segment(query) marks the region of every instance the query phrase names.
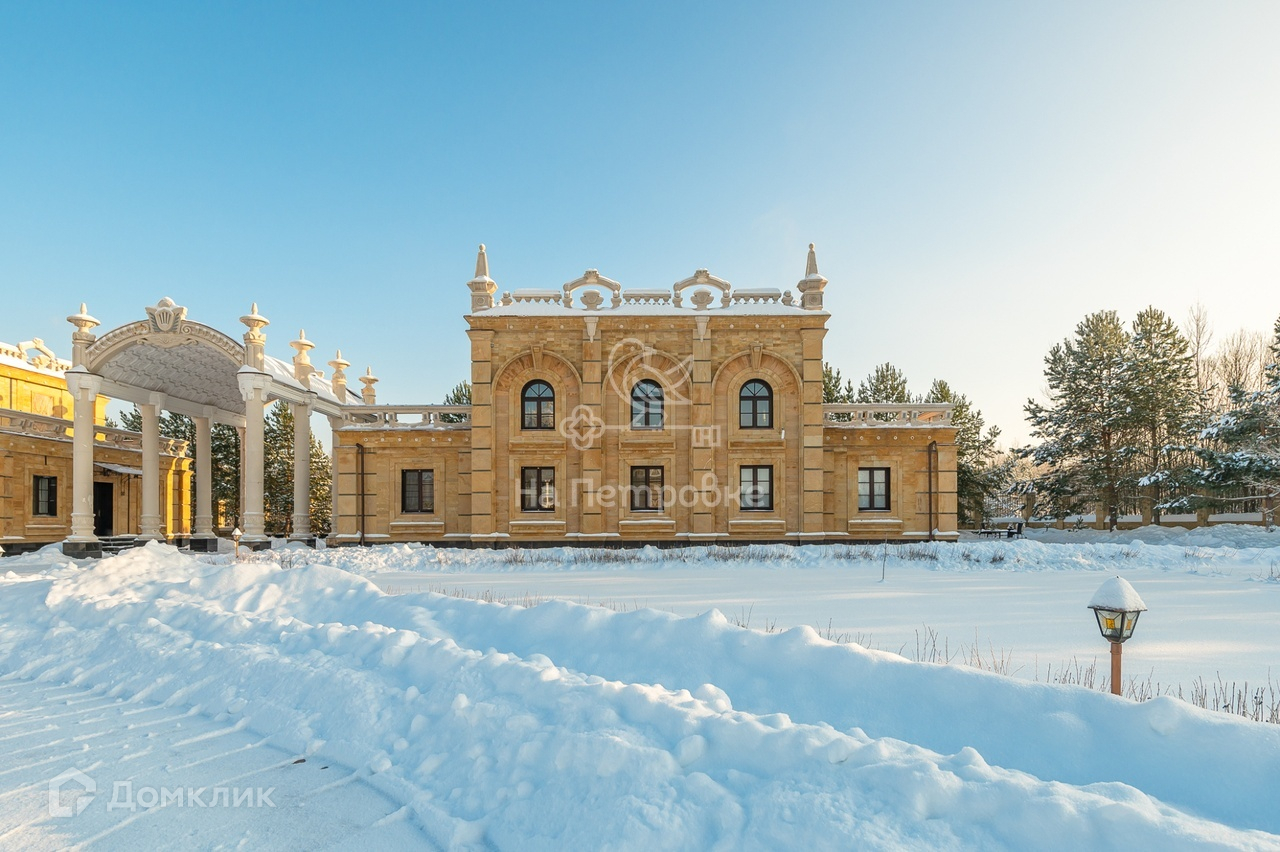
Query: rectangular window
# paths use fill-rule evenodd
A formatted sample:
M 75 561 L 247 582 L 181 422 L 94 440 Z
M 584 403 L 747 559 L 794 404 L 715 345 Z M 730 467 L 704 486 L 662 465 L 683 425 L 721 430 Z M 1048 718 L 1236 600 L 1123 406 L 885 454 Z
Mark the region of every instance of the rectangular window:
M 773 466 L 764 465 L 758 466 L 741 466 L 740 471 L 740 505 L 743 510 L 773 510 Z
M 662 494 L 664 482 L 664 469 L 660 466 L 636 466 L 631 468 L 630 507 L 632 511 L 660 511 L 662 507 Z
M 521 472 L 521 510 L 527 512 L 554 512 L 556 502 L 555 483 L 555 467 L 522 467 Z
M 401 492 L 403 513 L 434 513 L 434 471 L 425 469 L 402 470 L 402 488 Z
M 888 511 L 890 507 L 890 499 L 889 468 L 860 468 L 858 474 L 859 500 L 858 505 L 860 511 Z
M 35 475 L 33 479 L 33 515 L 51 517 L 57 515 L 57 477 Z

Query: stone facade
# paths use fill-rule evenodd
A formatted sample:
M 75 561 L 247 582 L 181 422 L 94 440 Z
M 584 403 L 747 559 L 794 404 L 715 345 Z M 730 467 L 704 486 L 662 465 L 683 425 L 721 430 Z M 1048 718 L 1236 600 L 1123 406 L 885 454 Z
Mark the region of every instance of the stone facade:
M 71 530 L 72 488 L 73 398 L 64 375 L 71 364 L 58 358 L 39 340 L 14 346 L 0 343 L 0 544 L 7 553 L 21 552 L 65 539 Z M 92 402 L 95 446 L 92 486 L 95 500 L 94 527 L 100 537 L 137 532 L 141 515 L 141 435 L 105 426 L 107 398 L 98 395 Z M 180 539 L 190 531 L 190 461 L 186 456 L 186 442 L 164 440 L 160 455 L 159 505 L 162 523 L 169 537 Z
M 555 290 L 514 291 L 498 299 L 483 246 L 470 288 L 471 406 L 378 406 L 371 393 L 334 425 L 335 543 L 424 541 L 484 544 L 649 542 L 814 541 L 956 538 L 955 434 L 948 406 L 822 405 L 823 340 L 830 315 L 822 308 L 825 284 L 811 246 L 798 297 L 775 289 L 737 289 L 703 269 L 665 290 L 627 290 L 593 270 Z

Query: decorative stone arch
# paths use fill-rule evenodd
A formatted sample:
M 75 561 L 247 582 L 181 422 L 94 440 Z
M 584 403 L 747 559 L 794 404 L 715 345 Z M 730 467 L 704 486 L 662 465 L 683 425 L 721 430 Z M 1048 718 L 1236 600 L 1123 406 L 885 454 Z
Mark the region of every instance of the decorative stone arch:
M 105 364 L 113 360 L 123 350 L 140 345 L 148 345 L 166 349 L 186 345 L 198 345 L 221 354 L 238 368 L 245 361 L 245 347 L 230 337 L 204 324 L 183 319 L 171 328 L 158 328 L 155 322 L 134 322 L 123 325 L 101 336 L 87 348 L 83 366 L 95 373 Z
M 556 467 L 564 478 L 564 483 L 557 482 L 557 492 L 562 495 L 569 493 L 566 485 L 581 473 L 580 454 L 575 445 L 567 439 L 560 427 L 575 414 L 581 399 L 581 377 L 571 362 L 536 345 L 509 360 L 497 369 L 492 387 L 493 456 L 492 460 L 495 531 L 508 531 L 518 507 L 518 468 L 526 463 Z M 555 392 L 556 431 L 525 431 L 521 429 L 521 392 L 528 383 L 536 380 L 548 382 Z M 554 513 L 546 520 L 564 526 L 569 532 L 576 532 L 575 516 L 567 512 L 565 499 L 561 498 Z
M 581 376 L 571 363 L 558 354 L 546 351 L 540 345 L 511 358 L 498 368 L 493 383 L 494 402 L 510 394 L 514 386 L 517 394 L 528 382 L 538 379 L 548 381 L 557 392 L 557 400 L 563 394 L 567 397 L 571 394 L 576 406 L 581 392 Z M 557 403 L 557 417 L 560 413 L 559 403 Z
M 163 409 L 186 415 L 196 422 L 196 457 L 209 459 L 213 421 L 243 428 L 242 474 L 244 542 L 251 547 L 267 545 L 263 508 L 263 413 L 269 400 L 283 400 L 295 406 L 295 446 L 294 537 L 309 541 L 309 456 L 311 411 L 337 416 L 349 399 L 344 375 L 326 383 L 306 355 L 313 345 L 302 333 L 291 344 L 298 352 L 291 366 L 265 355 L 263 328 L 270 323 L 254 307 L 240 321 L 249 328 L 242 343 L 209 326 L 186 319 L 186 309 L 166 297 L 146 309 L 147 319 L 124 324 L 98 337 L 91 332 L 99 323 L 82 308 L 67 320 L 77 328 L 73 335 L 73 367 L 65 374 L 75 402 L 74 415 L 72 526 L 68 544 L 72 552 L 96 556 L 102 549 L 93 531 L 93 404 L 99 394 L 136 403 L 142 415 L 142 489 L 141 538 L 162 540 L 176 532 L 161 530 L 158 484 L 158 417 Z M 193 546 L 205 549 L 214 542 L 210 475 L 197 472 Z
M 665 405 L 692 406 L 692 386 L 691 357 L 682 361 L 671 354 L 633 340 L 625 340 L 615 346 L 609 354 L 604 386 L 606 416 L 607 422 L 621 422 L 608 419 L 609 405 L 619 402 L 629 407 L 631 390 L 637 382 L 646 378 L 655 380 L 663 388 Z
M 596 269 L 587 269 L 581 277 L 563 285 L 563 306 L 567 308 L 573 308 L 573 293 L 578 290 L 586 288 L 601 288 L 608 290 L 611 294 L 610 308 L 618 308 L 622 301 L 620 283 L 600 275 Z M 584 293 L 582 299 L 583 306 L 590 310 L 601 308 L 603 300 L 597 292 L 593 289 L 588 293 Z
M 802 497 L 800 491 L 802 432 L 802 383 L 800 374 L 791 364 L 760 346 L 754 346 L 727 359 L 716 372 L 712 380 L 713 409 L 716 422 L 724 424 L 731 452 L 717 455 L 716 476 L 733 488 L 736 484 L 735 463 L 742 463 L 745 458 L 768 457 L 776 460 L 781 468 L 775 471 L 774 513 L 784 518 L 788 529 L 799 530 Z M 741 429 L 738 416 L 738 395 L 742 386 L 754 379 L 765 380 L 772 388 L 774 417 L 772 429 Z M 734 513 L 730 506 L 722 504 L 716 511 L 718 524 L 728 524 Z M 737 443 L 749 456 L 736 455 L 731 449 Z M 783 400 L 790 400 L 794 404 L 779 404 Z M 754 443 L 758 449 L 745 449 Z
M 754 377 L 762 377 L 771 385 L 776 401 L 779 391 L 788 391 L 795 394 L 797 402 L 794 410 L 799 411 L 802 382 L 800 375 L 792 364 L 760 347 L 753 348 L 730 357 L 722 364 L 713 377 L 712 388 L 714 403 L 717 407 L 727 405 L 731 397 L 736 406 L 737 394 L 742 385 Z
M 634 523 L 643 519 L 657 529 L 672 532 L 689 529 L 690 508 L 676 499 L 662 506 L 661 518 L 654 519 L 646 513 L 634 514 L 630 506 L 630 470 L 633 465 L 664 467 L 664 493 L 673 494 L 688 490 L 691 480 L 690 454 L 693 413 L 693 386 L 691 360 L 684 360 L 636 340 L 620 342 L 609 355 L 608 368 L 603 378 L 601 414 L 607 427 L 602 439 L 604 451 L 601 463 L 603 482 L 617 488 L 620 496 L 609 505 L 602 507 L 610 528 L 619 528 L 620 523 Z M 644 379 L 656 382 L 663 391 L 663 428 L 633 429 L 632 424 L 631 394 L 635 386 Z
M 711 275 L 707 269 L 698 269 L 693 276 L 682 280 L 673 285 L 673 306 L 682 307 L 682 294 L 684 290 L 694 287 L 709 287 L 717 289 L 721 292 L 721 307 L 729 307 L 731 300 L 732 285 L 727 281 L 718 277 Z M 704 310 L 710 307 L 710 299 L 701 299 L 695 291 L 693 302 L 695 309 Z

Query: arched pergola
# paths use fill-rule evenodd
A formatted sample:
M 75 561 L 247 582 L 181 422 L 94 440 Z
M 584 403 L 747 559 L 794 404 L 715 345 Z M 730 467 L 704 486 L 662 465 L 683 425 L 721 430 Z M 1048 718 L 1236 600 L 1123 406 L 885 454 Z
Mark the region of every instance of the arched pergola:
M 263 505 L 264 413 L 269 402 L 282 399 L 292 407 L 294 416 L 294 538 L 309 540 L 309 474 L 310 418 L 312 411 L 340 419 L 344 405 L 362 401 L 347 389 L 342 356 L 330 362 L 335 372 L 328 381 L 311 363 L 307 352 L 314 347 L 302 332 L 290 345 L 297 351 L 291 365 L 265 354 L 267 319 L 258 314 L 257 306 L 239 320 L 248 328 L 242 343 L 209 326 L 186 319 L 186 309 L 165 298 L 146 310 L 147 317 L 96 336 L 91 331 L 101 323 L 82 310 L 67 319 L 74 327 L 72 368 L 65 373 L 74 408 L 71 532 L 63 551 L 73 555 L 100 555 L 102 546 L 95 535 L 93 505 L 94 401 L 99 394 L 137 404 L 142 420 L 142 497 L 140 538 L 164 541 L 159 504 L 159 415 L 164 410 L 191 416 L 196 426 L 196 503 L 192 536 L 192 549 L 205 550 L 215 548 L 210 467 L 212 423 L 233 425 L 241 431 L 242 515 L 243 543 L 254 548 L 267 546 Z

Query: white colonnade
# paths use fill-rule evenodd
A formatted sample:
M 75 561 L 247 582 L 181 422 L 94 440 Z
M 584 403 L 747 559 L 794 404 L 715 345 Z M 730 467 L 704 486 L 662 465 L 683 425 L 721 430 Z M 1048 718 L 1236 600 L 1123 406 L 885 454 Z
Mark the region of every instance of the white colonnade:
M 269 546 L 264 508 L 265 416 L 268 404 L 278 399 L 290 405 L 294 418 L 292 539 L 314 542 L 310 527 L 310 417 L 316 411 L 339 423 L 345 404 L 356 402 L 346 390 L 340 352 L 331 384 L 311 365 L 307 353 L 314 346 L 302 333 L 290 344 L 297 352 L 292 365 L 266 357 L 264 329 L 270 322 L 253 307 L 240 321 L 248 328 L 241 344 L 210 327 L 186 320 L 186 310 L 165 298 L 147 310 L 148 320 L 129 323 L 97 338 L 91 330 L 100 324 L 82 308 L 67 320 L 73 324 L 73 366 L 66 374 L 73 401 L 73 465 L 71 533 L 63 548 L 72 555 L 98 555 L 102 547 L 94 532 L 94 492 L 95 406 L 99 394 L 136 403 L 142 419 L 140 539 L 163 541 L 188 534 L 165 522 L 161 509 L 160 416 L 166 410 L 192 417 L 195 425 L 195 507 L 190 539 L 194 550 L 213 550 L 217 545 L 212 488 L 212 429 L 215 422 L 236 427 L 241 437 L 241 543 L 253 548 Z

